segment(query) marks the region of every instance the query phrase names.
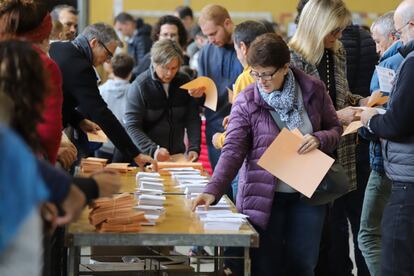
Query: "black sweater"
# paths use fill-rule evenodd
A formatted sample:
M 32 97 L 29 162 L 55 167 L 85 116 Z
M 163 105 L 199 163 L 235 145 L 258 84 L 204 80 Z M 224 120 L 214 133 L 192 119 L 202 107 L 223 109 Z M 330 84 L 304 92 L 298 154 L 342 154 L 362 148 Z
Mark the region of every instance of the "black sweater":
M 98 87 L 96 74 L 94 69 L 87 57 L 70 42 L 56 42 L 51 44 L 50 55 L 58 65 L 62 73 L 63 79 L 63 93 L 64 97 L 62 114 L 63 116 L 63 125 L 67 127 L 68 123 L 74 127 L 78 127 L 81 120 L 85 117 L 90 119 L 99 125 L 118 150 L 131 159 L 137 156 L 140 152 L 131 140 L 122 125 L 108 108 L 107 105 L 100 95 Z M 78 110 L 82 111 L 81 114 Z
M 401 55 L 406 59 L 402 64 L 397 75 L 388 106 L 387 111 L 384 115 L 377 115 L 371 118 L 369 125 L 372 131 L 378 136 L 385 139 L 397 142 L 406 138 L 414 135 L 414 125 L 413 121 L 414 115 L 414 97 L 412 81 L 414 78 L 414 54 L 408 57 L 406 56 L 414 51 L 414 41 L 412 41 L 400 48 Z

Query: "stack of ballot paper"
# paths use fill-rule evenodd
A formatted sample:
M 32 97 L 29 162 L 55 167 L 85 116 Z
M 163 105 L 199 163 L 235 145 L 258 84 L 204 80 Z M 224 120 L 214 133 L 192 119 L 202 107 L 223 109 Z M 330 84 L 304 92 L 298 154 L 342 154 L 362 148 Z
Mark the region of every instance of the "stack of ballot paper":
M 201 175 L 199 170 L 195 170 L 190 168 L 177 168 L 175 169 L 170 169 L 171 176 L 173 180 L 177 183 L 178 187 L 189 197 L 193 194 L 197 194 L 202 193 L 208 183 L 208 177 Z
M 85 159 L 82 159 L 81 162 L 80 167 L 82 172 L 87 173 L 94 172 L 100 170 L 101 170 L 106 166 L 108 159 L 98 158 L 93 157 L 89 157 Z
M 243 223 L 245 223 L 248 216 L 238 213 L 234 213 L 230 210 L 230 206 L 224 201 L 220 201 L 217 205 L 208 207 L 208 210 L 205 210 L 204 206 L 198 206 L 195 212 L 198 216 L 200 220 L 203 224 L 204 230 L 227 231 L 238 231 Z
M 137 212 L 132 209 L 136 204 L 134 196 L 128 193 L 124 193 L 113 198 L 104 198 L 95 200 L 91 205 L 92 210 L 89 215 L 89 220 L 92 225 L 96 227 L 97 231 L 102 232 L 136 232 L 140 230 L 140 224 L 146 221 L 144 212 Z
M 110 163 L 105 166 L 105 169 L 118 172 L 120 173 L 124 173 L 128 172 L 129 168 L 129 163 Z
M 136 176 L 137 188 L 137 193 L 142 194 L 162 195 L 164 191 L 164 181 L 161 177 L 159 173 L 138 172 Z
M 137 195 L 139 203 L 134 209 L 145 213 L 145 217 L 147 221 L 144 225 L 155 225 L 156 222 L 165 210 L 163 206 L 166 199 L 162 194 L 164 193 L 164 181 L 159 173 L 155 172 L 138 172 L 136 176 L 137 186 Z

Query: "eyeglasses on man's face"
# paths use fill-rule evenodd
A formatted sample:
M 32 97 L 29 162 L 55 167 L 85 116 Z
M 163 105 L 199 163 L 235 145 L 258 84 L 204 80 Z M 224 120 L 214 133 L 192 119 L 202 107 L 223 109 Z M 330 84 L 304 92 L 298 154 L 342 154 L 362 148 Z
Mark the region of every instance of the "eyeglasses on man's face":
M 107 60 L 109 60 L 113 58 L 113 53 L 106 47 L 104 43 L 99 40 L 98 41 L 98 42 L 105 50 L 107 54 Z
M 404 24 L 404 25 L 392 32 L 392 34 L 396 39 L 400 39 L 401 38 L 402 30 L 411 23 L 410 22 L 410 21 Z
M 259 74 L 258 72 L 251 70 L 250 72 L 250 76 L 254 78 L 257 82 L 260 79 L 262 79 L 262 81 L 268 81 L 272 80 L 274 76 L 278 71 L 280 69 L 276 69 L 273 73 L 265 73 Z

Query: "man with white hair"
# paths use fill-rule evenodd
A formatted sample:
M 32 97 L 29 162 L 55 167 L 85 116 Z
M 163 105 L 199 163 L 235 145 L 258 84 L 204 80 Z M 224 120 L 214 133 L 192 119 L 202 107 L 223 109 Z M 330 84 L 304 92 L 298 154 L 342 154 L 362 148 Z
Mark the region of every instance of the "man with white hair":
M 360 229 L 358 235 L 358 245 L 365 259 L 368 268 L 372 276 L 380 275 L 381 243 L 381 221 L 384 209 L 388 201 L 391 190 L 391 182 L 384 172 L 383 159 L 381 151 L 381 145 L 378 137 L 374 135 L 370 135 L 366 129 L 361 129 L 360 134 L 370 141 L 370 157 L 371 173 L 366 187 L 360 222 Z M 403 44 L 395 34 L 394 19 L 394 11 L 387 13 L 380 17 L 372 24 L 371 28 L 372 36 L 376 44 L 376 48 L 380 58 L 379 66 L 391 69 L 396 71 L 404 59 L 398 51 Z M 377 72 L 375 71 L 372 78 L 370 88 L 371 93 L 379 90 L 379 82 Z
M 107 105 L 100 95 L 97 83 L 97 76 L 94 67 L 101 65 L 106 61 L 111 60 L 117 47 L 122 45 L 121 41 L 112 27 L 104 23 L 98 23 L 87 26 L 83 31 L 73 42 L 56 42 L 51 45 L 50 52 L 50 56 L 58 65 L 62 73 L 63 79 L 63 87 L 64 98 L 62 110 L 63 123 L 64 127 L 69 125 L 80 128 L 84 133 L 93 132 L 101 128 L 119 151 L 125 156 L 134 160 L 143 170 L 144 164 L 151 163 L 157 170 L 157 163 L 149 156 L 141 153 L 137 147 L 133 142 L 122 125 L 108 108 Z
M 406 0 L 400 4 L 394 14 L 395 30 L 394 34 L 401 37 L 404 46 L 399 49 L 404 59 L 398 70 L 394 82 L 394 86 L 390 95 L 390 99 L 386 113 L 382 115 L 378 114 L 376 110 L 372 108 L 365 111 L 361 114 L 361 120 L 370 132 L 381 138 L 384 161 L 384 166 L 387 176 L 392 180 L 392 187 L 389 201 L 384 210 L 382 222 L 382 240 L 381 275 L 414 275 L 414 151 L 414 126 L 412 122 L 414 115 L 414 94 L 412 90 L 412 81 L 414 77 L 414 0 Z

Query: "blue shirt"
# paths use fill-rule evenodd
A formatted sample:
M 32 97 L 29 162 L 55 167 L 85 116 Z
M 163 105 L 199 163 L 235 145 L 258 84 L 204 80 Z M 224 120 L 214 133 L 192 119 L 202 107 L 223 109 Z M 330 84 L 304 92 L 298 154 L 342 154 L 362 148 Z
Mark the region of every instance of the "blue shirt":
M 8 129 L 0 126 L 0 151 L 1 155 L 0 162 L 0 255 L 14 238 L 23 222 L 32 211 L 39 206 L 41 202 L 46 201 L 48 197 L 48 192 L 39 172 L 37 163 L 35 158 L 31 152 L 18 136 Z

